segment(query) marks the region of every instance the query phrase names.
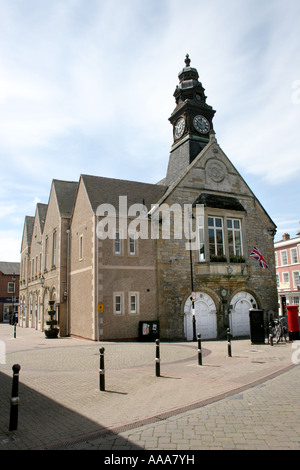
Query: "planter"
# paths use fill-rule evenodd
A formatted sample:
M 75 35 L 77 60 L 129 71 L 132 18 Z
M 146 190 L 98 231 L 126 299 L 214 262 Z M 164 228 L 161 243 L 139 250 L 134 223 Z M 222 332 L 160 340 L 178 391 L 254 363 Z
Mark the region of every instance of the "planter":
M 59 328 L 56 327 L 57 323 L 58 323 L 57 320 L 53 319 L 53 317 L 56 313 L 56 312 L 53 307 L 54 307 L 54 301 L 49 301 L 49 308 L 48 313 L 51 318 L 51 320 L 46 321 L 46 323 L 50 328 L 44 331 L 46 338 L 58 338 Z
M 57 328 L 51 328 L 49 329 L 44 331 L 46 338 L 56 338 L 58 337 L 59 329 Z

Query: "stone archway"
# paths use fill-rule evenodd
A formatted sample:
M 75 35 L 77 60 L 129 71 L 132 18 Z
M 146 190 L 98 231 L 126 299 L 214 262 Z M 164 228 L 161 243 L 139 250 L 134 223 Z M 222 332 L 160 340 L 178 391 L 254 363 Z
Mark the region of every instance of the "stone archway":
M 203 292 L 196 292 L 194 305 L 195 309 L 196 329 L 196 336 L 199 332 L 201 335 L 201 339 L 213 339 L 217 338 L 217 323 L 216 306 L 214 300 L 207 294 Z M 192 302 L 189 296 L 185 303 L 184 310 L 184 330 L 186 339 L 189 341 L 193 339 L 193 329 L 192 306 Z

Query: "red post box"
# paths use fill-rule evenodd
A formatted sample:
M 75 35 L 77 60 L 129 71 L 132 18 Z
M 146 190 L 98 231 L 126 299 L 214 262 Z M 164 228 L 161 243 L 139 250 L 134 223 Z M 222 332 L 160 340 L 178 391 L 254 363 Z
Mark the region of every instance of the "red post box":
M 289 334 L 289 339 L 292 340 L 300 340 L 299 329 L 298 306 L 299 305 L 287 305 L 288 324 Z

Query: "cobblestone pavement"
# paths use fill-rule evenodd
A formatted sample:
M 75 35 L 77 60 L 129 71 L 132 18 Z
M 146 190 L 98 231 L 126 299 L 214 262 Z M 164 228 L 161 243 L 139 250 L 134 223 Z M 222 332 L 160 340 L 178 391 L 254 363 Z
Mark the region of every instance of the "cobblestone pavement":
M 232 341 L 232 357 L 228 357 L 227 341 L 202 341 L 202 366 L 198 365 L 197 344 L 160 342 L 160 378 L 155 375 L 155 343 L 99 343 L 73 338 L 46 339 L 42 333 L 31 329 L 17 328 L 17 338 L 13 338 L 13 329 L 10 325 L 0 324 L 0 345 L 5 353 L 0 364 L 0 450 L 35 449 L 98 450 L 156 450 L 241 449 L 300 449 L 300 406 L 299 402 L 300 368 L 296 364 L 300 358 L 300 346 L 297 342 L 289 343 L 253 345 L 249 339 Z M 12 374 L 12 364 L 21 364 L 19 390 L 20 398 L 18 428 L 12 432 L 8 431 Z M 105 346 L 105 391 L 99 391 L 99 350 L 101 346 Z

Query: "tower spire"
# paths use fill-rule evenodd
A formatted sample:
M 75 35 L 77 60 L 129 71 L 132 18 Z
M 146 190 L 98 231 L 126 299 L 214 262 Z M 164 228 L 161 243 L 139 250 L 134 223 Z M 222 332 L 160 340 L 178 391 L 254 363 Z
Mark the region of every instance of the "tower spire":
M 176 107 L 169 119 L 173 127 L 173 133 L 174 141 L 171 150 L 167 175 L 167 179 L 168 184 L 176 178 L 195 158 L 199 153 L 209 142 L 209 133 L 213 128 L 212 122 L 215 112 L 211 106 L 206 103 L 206 97 L 204 88 L 199 80 L 199 75 L 197 69 L 191 66 L 191 60 L 189 54 L 186 54 L 184 62 L 185 66 L 178 74 L 179 83 L 176 87 L 175 91 L 173 95 L 176 102 Z

